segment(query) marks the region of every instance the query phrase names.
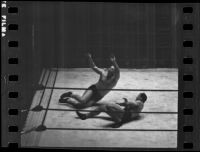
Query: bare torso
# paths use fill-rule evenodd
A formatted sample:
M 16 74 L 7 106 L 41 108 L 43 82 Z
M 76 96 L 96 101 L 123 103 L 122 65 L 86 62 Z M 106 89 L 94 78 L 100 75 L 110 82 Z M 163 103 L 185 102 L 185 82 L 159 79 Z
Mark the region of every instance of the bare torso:
M 115 73 L 114 75 L 114 79 L 111 80 L 113 81 L 108 80 L 107 77 L 107 71 L 104 70 L 97 83 L 95 84 L 101 96 L 105 96 L 110 90 L 111 89 L 116 86 L 117 83 L 119 79 L 119 73 Z
M 144 103 L 140 101 L 135 101 L 135 102 L 133 105 L 130 101 L 128 104 L 130 110 L 130 114 L 131 116 L 129 117 L 134 118 L 138 116 L 139 116 L 139 115 L 142 110 L 144 106 Z

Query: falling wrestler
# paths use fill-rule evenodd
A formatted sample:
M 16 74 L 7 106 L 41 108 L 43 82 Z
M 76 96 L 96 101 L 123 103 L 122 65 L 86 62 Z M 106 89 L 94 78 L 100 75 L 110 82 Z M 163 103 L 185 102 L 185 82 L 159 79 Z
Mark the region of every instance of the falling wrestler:
M 99 79 L 97 83 L 93 84 L 86 90 L 85 91 L 82 96 L 79 95 L 73 92 L 69 92 L 62 94 L 59 100 L 60 103 L 67 103 L 71 104 L 76 108 L 82 108 L 89 107 L 93 105 L 102 99 L 111 89 L 115 87 L 120 77 L 120 70 L 115 58 L 115 57 L 113 54 L 110 58 L 110 60 L 112 64 L 109 68 L 106 68 L 102 69 L 97 67 L 93 61 L 92 57 L 90 53 L 88 53 L 87 56 L 88 57 L 90 66 L 93 70 L 95 72 L 99 75 Z

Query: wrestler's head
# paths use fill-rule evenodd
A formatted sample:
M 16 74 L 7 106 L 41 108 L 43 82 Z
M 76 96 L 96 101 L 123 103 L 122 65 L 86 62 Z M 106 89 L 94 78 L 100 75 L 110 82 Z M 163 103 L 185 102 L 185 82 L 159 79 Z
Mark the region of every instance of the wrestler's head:
M 115 69 L 114 66 L 110 66 L 108 69 L 109 72 L 114 73 Z
M 143 102 L 144 104 L 147 99 L 147 95 L 144 93 L 140 93 L 136 98 L 136 100 L 139 100 Z
M 107 75 L 107 79 L 110 79 L 114 74 L 115 69 L 114 66 L 110 66 L 110 67 L 106 69 L 108 73 Z

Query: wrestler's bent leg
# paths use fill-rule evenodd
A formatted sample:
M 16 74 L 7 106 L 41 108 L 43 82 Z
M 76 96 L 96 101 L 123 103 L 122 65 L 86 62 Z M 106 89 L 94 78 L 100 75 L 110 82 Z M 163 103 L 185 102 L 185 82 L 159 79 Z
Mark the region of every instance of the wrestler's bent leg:
M 76 112 L 80 119 L 84 120 L 88 118 L 93 118 L 93 117 L 98 115 L 102 112 L 105 112 L 106 110 L 106 109 L 105 105 L 100 105 L 102 106 L 97 107 L 95 110 L 90 112 L 86 114 L 83 114 L 78 111 L 76 111 Z
M 75 99 L 80 102 L 80 103 L 85 104 L 90 100 L 93 94 L 93 91 L 91 90 L 86 90 L 83 95 L 84 96 L 82 96 L 72 93 L 71 97 Z

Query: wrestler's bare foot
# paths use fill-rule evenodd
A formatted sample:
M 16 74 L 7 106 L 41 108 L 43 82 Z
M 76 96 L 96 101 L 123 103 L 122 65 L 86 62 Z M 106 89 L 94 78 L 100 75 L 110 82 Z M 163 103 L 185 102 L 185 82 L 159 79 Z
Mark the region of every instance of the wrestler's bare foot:
M 67 101 L 72 94 L 72 92 L 66 92 L 68 93 L 64 93 L 60 96 L 59 103 L 67 103 Z
M 69 98 L 65 98 L 65 99 L 60 98 L 59 101 L 59 103 L 67 103 L 67 102 Z
M 65 99 L 63 98 L 71 97 L 72 93 L 73 92 L 68 91 L 70 92 L 63 93 L 60 97 L 60 99 Z
M 76 111 L 76 113 L 79 117 L 80 119 L 85 120 L 86 118 L 86 114 L 83 114 L 78 111 Z

